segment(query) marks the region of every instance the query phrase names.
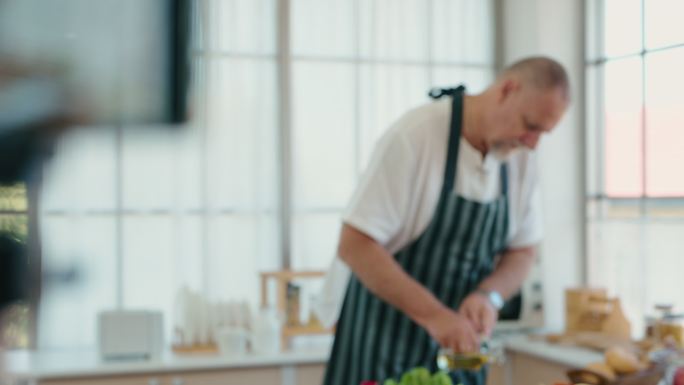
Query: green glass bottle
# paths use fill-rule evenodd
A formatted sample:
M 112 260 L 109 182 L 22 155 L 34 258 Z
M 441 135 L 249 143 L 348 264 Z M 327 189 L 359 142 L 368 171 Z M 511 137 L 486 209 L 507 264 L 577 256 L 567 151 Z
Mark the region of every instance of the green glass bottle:
M 458 370 L 470 370 L 475 371 L 479 370 L 488 363 L 503 363 L 504 359 L 503 350 L 499 348 L 495 349 L 490 348 L 489 342 L 485 341 L 481 345 L 479 351 L 473 352 L 455 352 L 449 348 L 443 348 L 438 351 L 437 360 L 437 367 L 441 370 L 447 371 Z

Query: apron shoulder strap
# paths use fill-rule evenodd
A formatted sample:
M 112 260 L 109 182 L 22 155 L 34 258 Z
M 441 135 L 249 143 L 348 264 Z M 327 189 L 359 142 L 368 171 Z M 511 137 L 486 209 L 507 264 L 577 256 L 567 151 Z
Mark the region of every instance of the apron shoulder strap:
M 508 195 L 508 163 L 504 161 L 501 165 L 500 170 L 501 189 L 501 193 L 504 197 Z
M 458 87 L 452 88 L 433 88 L 428 92 L 428 96 L 433 99 L 438 99 L 444 96 L 453 96 L 457 94 L 457 93 L 461 93 L 465 91 L 465 85 L 459 85 Z
M 452 191 L 455 181 L 456 168 L 458 159 L 463 111 L 463 95 L 466 88 L 462 85 L 455 88 L 443 89 L 434 89 L 430 91 L 431 96 L 436 99 L 446 95 L 452 96 L 452 111 L 450 123 L 449 136 L 447 152 L 447 160 L 445 170 L 443 187 L 442 192 L 442 196 L 447 196 Z
M 433 99 L 439 99 L 444 96 L 448 96 L 452 97 L 452 110 L 448 146 L 447 161 L 445 169 L 443 188 L 442 194 L 452 191 L 455 180 L 455 172 L 458 159 L 460 140 L 463 109 L 462 103 L 463 95 L 466 86 L 460 85 L 458 87 L 452 88 L 434 88 L 429 91 L 428 95 Z M 508 196 L 508 170 L 507 163 L 503 162 L 500 169 L 501 191 L 502 195 Z

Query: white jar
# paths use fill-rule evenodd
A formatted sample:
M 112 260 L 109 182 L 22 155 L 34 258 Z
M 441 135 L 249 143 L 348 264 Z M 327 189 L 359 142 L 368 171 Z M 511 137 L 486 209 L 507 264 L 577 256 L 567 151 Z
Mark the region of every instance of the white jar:
M 240 356 L 246 353 L 248 339 L 248 335 L 245 329 L 233 327 L 220 327 L 216 333 L 216 342 L 221 354 L 233 356 Z
M 272 354 L 280 352 L 281 323 L 281 319 L 274 308 L 262 308 L 255 318 L 253 323 L 251 343 L 253 352 L 259 354 Z

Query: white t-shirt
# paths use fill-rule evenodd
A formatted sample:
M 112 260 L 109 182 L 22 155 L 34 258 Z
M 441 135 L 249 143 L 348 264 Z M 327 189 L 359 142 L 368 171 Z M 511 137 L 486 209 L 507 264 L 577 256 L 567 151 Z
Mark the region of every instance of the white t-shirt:
M 408 112 L 385 133 L 378 143 L 367 168 L 343 216 L 343 221 L 370 236 L 394 254 L 419 237 L 425 230 L 434 215 L 444 180 L 451 115 L 451 99 L 426 104 Z M 508 156 L 509 188 L 509 223 L 508 246 L 512 248 L 534 245 L 542 239 L 541 201 L 538 188 L 535 156 L 532 152 L 520 150 Z M 461 137 L 454 188 L 457 193 L 467 199 L 482 202 L 491 202 L 500 195 L 500 160 L 490 153 L 485 157 Z
M 410 111 L 392 125 L 379 141 L 366 170 L 343 216 L 343 221 L 371 237 L 393 254 L 397 252 L 418 238 L 426 229 L 434 214 L 444 180 L 451 115 L 451 98 L 422 106 Z M 542 227 L 541 200 L 538 186 L 535 153 L 520 149 L 508 156 L 508 175 L 509 219 L 508 248 L 516 248 L 534 245 L 542 240 Z M 454 187 L 459 195 L 467 199 L 482 202 L 491 202 L 501 194 L 500 160 L 491 153 L 484 157 L 463 138 L 461 138 Z M 321 300 L 328 307 L 327 313 L 319 316 L 323 322 L 330 325 L 336 321 L 349 274 L 348 268 L 337 258 L 328 274 Z

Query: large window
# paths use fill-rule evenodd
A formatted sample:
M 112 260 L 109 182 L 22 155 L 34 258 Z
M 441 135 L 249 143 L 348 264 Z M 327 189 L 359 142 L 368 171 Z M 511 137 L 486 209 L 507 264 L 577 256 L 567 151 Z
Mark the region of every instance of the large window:
M 368 159 L 377 138 L 391 123 L 409 109 L 427 101 L 426 91 L 432 86 L 446 86 L 464 83 L 472 91 L 481 91 L 493 77 L 493 10 L 491 1 L 468 0 L 454 1 L 395 0 L 351 1 L 291 0 L 292 49 L 292 182 L 292 264 L 294 268 L 326 268 L 334 256 L 340 223 L 340 215 Z
M 588 283 L 607 287 L 622 298 L 638 336 L 643 332 L 644 317 L 653 313 L 653 305 L 660 303 L 672 304 L 684 312 L 684 236 L 684 175 L 680 171 L 684 158 L 684 94 L 678 91 L 684 84 L 684 75 L 680 72 L 684 65 L 684 33 L 680 25 L 684 3 L 664 0 L 587 0 L 587 82 L 588 196 Z
M 195 0 L 194 5 L 194 119 L 185 128 L 137 127 L 82 128 L 64 138 L 47 169 L 41 216 L 45 265 L 50 269 L 79 268 L 77 284 L 45 287 L 40 326 L 41 347 L 86 346 L 95 344 L 95 314 L 105 308 L 151 308 L 164 310 L 167 335 L 171 335 L 175 292 L 185 284 L 214 300 L 247 300 L 255 307 L 259 298 L 258 272 L 286 267 L 301 269 L 326 269 L 334 255 L 341 214 L 379 134 L 406 110 L 427 101 L 426 94 L 431 86 L 464 83 L 473 91 L 481 91 L 494 75 L 492 0 Z

